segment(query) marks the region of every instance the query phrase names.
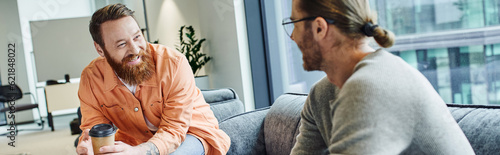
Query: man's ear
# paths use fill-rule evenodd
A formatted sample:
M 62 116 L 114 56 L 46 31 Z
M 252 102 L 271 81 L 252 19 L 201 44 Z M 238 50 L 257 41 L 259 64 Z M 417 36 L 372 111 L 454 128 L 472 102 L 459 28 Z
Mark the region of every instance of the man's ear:
M 105 57 L 103 49 L 99 44 L 94 41 L 94 45 L 98 54 L 102 57 Z
M 314 37 L 317 41 L 322 40 L 327 36 L 329 29 L 329 28 L 328 24 L 324 18 L 320 17 L 317 17 L 313 22 L 311 27 L 313 28 L 313 33 Z

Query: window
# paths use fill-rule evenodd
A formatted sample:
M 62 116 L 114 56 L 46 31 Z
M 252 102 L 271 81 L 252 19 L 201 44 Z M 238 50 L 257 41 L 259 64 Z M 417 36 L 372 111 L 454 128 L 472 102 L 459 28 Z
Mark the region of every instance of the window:
M 298 93 L 308 93 L 310 88 L 320 79 L 327 75 L 323 72 L 318 71 L 310 72 L 305 72 L 301 64 L 303 64 L 301 52 L 293 40 L 291 40 L 284 30 L 281 24 L 283 18 L 289 17 L 291 13 L 292 0 L 279 0 L 277 1 L 265 1 L 265 6 L 267 35 L 269 42 L 269 56 L 272 79 L 272 88 L 275 94 L 281 94 L 289 92 Z M 275 100 L 279 95 L 274 95 Z
M 378 13 L 379 25 L 394 32 L 397 37 L 395 45 L 387 50 L 400 57 L 412 66 L 419 70 L 429 81 L 446 103 L 469 104 L 500 104 L 500 38 L 500 1 L 496 0 L 417 0 L 411 1 L 389 0 L 370 0 L 370 4 Z M 280 89 L 282 93 L 289 92 L 308 93 L 311 86 L 326 74 L 319 72 L 305 72 L 302 68 L 302 59 L 301 52 L 292 40 L 287 37 L 280 25 L 279 21 L 285 17 L 291 16 L 291 0 L 281 0 L 273 2 L 265 2 L 265 12 L 267 32 L 275 32 L 267 35 L 268 39 L 274 41 L 268 46 L 277 46 L 276 49 L 269 48 L 271 66 L 279 63 L 279 69 L 271 69 L 272 74 L 281 74 L 280 84 L 272 83 L 273 89 Z M 266 11 L 271 8 L 277 11 Z M 272 81 L 279 81 L 273 77 Z

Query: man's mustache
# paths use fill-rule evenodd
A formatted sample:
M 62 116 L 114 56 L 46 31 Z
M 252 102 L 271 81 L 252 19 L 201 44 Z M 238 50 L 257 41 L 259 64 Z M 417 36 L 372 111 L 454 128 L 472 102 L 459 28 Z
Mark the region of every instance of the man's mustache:
M 141 51 L 137 54 L 129 54 L 129 55 L 122 59 L 122 63 L 125 63 L 130 61 L 136 58 L 137 56 L 142 57 L 146 54 L 145 51 L 146 50 L 139 50 Z

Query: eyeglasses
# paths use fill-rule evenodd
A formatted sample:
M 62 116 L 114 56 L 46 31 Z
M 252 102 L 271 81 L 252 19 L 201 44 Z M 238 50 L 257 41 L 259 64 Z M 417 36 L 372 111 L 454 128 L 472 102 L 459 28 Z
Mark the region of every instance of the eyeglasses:
M 294 28 L 294 23 L 304 21 L 313 20 L 322 16 L 314 16 L 312 17 L 308 17 L 296 20 L 293 20 L 289 17 L 282 20 L 282 24 L 284 28 L 285 31 L 290 38 Z M 324 18 L 327 23 L 332 24 L 334 23 L 334 20 L 330 19 L 328 19 Z

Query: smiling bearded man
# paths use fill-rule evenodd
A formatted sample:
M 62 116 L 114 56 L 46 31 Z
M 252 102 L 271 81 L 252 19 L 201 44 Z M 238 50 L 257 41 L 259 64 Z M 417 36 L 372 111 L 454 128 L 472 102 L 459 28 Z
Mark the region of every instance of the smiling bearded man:
M 121 4 L 113 4 L 97 10 L 93 15 L 89 25 L 89 29 L 93 39 L 95 48 L 100 57 L 93 60 L 82 72 L 78 94 L 80 99 L 82 118 L 81 128 L 83 132 L 76 150 L 78 154 L 93 154 L 92 141 L 89 137 L 89 129 L 98 124 L 112 124 L 118 128 L 115 135 L 115 145 L 96 148 L 99 152 L 107 154 L 169 154 L 174 155 L 199 154 L 221 155 L 226 154 L 230 145 L 230 137 L 218 127 L 218 122 L 209 106 L 205 101 L 200 90 L 196 87 L 193 74 L 185 56 L 180 52 L 165 46 L 146 42 L 136 21 L 133 16 L 133 12 Z

